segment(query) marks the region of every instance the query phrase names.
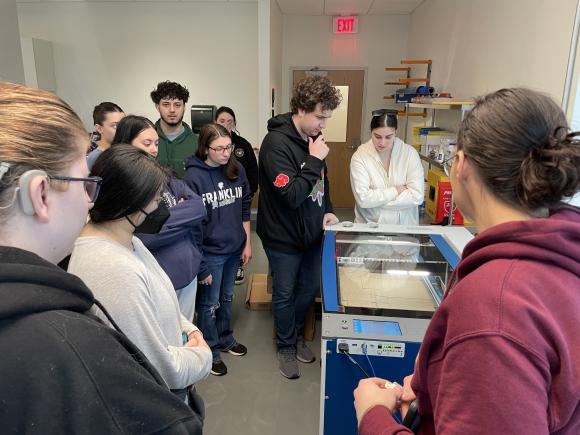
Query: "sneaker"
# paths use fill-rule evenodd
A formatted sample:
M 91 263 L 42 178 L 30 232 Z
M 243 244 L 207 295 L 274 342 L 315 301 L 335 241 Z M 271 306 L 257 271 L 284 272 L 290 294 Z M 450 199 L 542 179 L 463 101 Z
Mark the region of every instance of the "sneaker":
M 315 357 L 311 349 L 307 347 L 304 339 L 298 339 L 296 347 L 296 356 L 297 360 L 303 363 L 311 363 L 315 361 Z
M 227 374 L 227 367 L 223 361 L 220 360 L 212 363 L 211 374 L 217 376 L 222 376 L 226 374 Z
M 237 271 L 235 281 L 235 285 L 240 285 L 244 283 L 245 281 L 245 276 L 243 268 L 240 266 Z
M 287 348 L 278 351 L 278 356 L 280 373 L 285 377 L 289 379 L 296 379 L 300 377 L 300 371 L 297 363 L 296 356 L 296 351 L 292 348 Z
M 237 342 L 235 342 L 233 346 L 226 350 L 222 350 L 222 352 L 226 352 L 232 355 L 237 356 L 242 356 L 247 354 L 247 348 L 243 345 Z

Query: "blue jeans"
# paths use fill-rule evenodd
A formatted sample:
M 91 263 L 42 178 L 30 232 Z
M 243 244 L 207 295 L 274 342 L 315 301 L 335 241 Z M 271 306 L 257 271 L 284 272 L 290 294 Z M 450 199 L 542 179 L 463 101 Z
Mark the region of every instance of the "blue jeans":
M 270 264 L 272 279 L 272 302 L 278 349 L 296 346 L 297 337 L 303 334 L 305 316 L 319 291 L 320 285 L 321 263 L 321 246 L 317 245 L 302 253 L 290 254 L 270 249 L 265 247 L 265 251 Z
M 184 287 L 180 289 L 176 289 L 176 294 L 181 312 L 188 321 L 192 322 L 194 316 L 198 281 L 196 276 L 191 283 Z
M 198 289 L 199 297 L 197 306 L 198 318 L 198 327 L 202 332 L 205 340 L 212 350 L 214 362 L 221 360 L 220 350 L 226 350 L 233 346 L 235 342 L 231 325 L 232 305 L 236 273 L 240 263 L 241 251 L 233 254 L 217 255 L 205 254 L 206 264 L 212 276 L 212 285 L 200 285 Z

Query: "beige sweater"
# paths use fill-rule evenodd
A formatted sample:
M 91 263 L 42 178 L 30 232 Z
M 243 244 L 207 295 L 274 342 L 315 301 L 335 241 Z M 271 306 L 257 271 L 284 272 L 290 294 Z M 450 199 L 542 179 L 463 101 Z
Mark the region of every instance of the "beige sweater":
M 208 348 L 194 347 L 183 347 L 182 332 L 188 334 L 198 328 L 183 317 L 180 312 L 175 292 L 170 280 L 155 259 L 138 238 L 133 237 L 134 252 L 112 240 L 92 236 L 77 238 L 71 258 L 68 271 L 80 277 L 104 306 L 121 329 L 143 352 L 160 373 L 171 389 L 180 389 L 195 383 L 209 375 L 212 361 L 212 353 Z M 106 318 L 98 309 L 94 313 L 108 323 Z

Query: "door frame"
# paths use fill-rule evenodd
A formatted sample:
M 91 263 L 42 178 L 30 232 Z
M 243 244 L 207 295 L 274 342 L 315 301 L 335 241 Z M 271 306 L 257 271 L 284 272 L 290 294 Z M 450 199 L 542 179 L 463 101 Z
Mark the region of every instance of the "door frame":
M 364 78 L 362 102 L 361 123 L 361 128 L 359 140 L 362 145 L 363 141 L 363 133 L 365 128 L 367 128 L 364 123 L 365 119 L 365 111 L 367 103 L 367 94 L 368 72 L 368 67 L 340 67 L 304 66 L 289 67 L 289 97 L 288 102 L 290 103 L 292 97 L 293 87 L 293 74 L 295 70 L 314 70 L 315 68 L 320 71 L 330 71 L 334 70 L 339 71 L 364 71 Z

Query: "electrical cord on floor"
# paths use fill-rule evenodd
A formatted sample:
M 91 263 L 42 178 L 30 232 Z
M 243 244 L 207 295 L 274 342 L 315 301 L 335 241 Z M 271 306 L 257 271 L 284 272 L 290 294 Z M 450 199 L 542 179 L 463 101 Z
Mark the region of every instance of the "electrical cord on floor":
M 369 378 L 370 377 L 368 374 L 358 362 L 352 358 L 353 357 L 349 354 L 348 345 L 347 343 L 339 343 L 338 348 L 339 352 L 347 356 L 351 363 L 353 364 L 361 370 L 365 377 Z

